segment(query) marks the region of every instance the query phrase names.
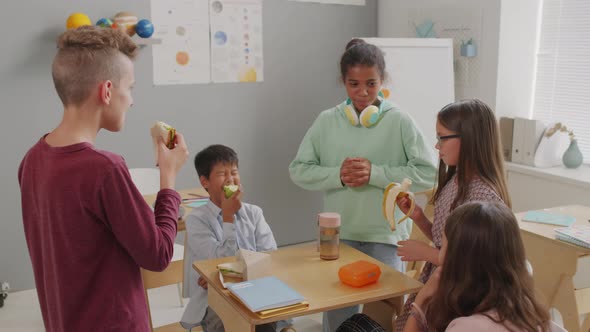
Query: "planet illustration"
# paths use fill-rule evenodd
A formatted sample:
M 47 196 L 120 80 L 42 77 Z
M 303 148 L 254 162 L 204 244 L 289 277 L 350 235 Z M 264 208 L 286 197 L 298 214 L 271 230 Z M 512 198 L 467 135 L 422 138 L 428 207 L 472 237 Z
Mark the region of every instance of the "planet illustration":
M 214 1 L 211 6 L 212 6 L 212 8 L 215 13 L 219 13 L 223 11 L 223 4 L 219 1 Z
M 227 41 L 227 36 L 225 32 L 221 31 L 217 31 L 216 33 L 215 31 L 214 37 L 215 43 L 218 45 L 224 45 Z
M 239 81 L 242 82 L 256 82 L 257 80 L 257 73 L 255 68 L 253 67 L 243 67 L 238 76 Z
M 187 52 L 183 51 L 179 51 L 176 55 L 176 61 L 179 65 L 184 66 L 188 64 L 190 60 L 189 54 Z

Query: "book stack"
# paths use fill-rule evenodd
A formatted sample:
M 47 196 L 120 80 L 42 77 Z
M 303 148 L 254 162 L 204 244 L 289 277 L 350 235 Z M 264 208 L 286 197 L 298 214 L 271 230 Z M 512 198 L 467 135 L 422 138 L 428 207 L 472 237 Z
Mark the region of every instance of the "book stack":
M 561 228 L 555 229 L 557 239 L 580 246 L 586 248 L 590 248 L 590 225 L 582 226 L 577 226 L 575 225 L 571 227 Z
M 305 310 L 310 306 L 299 293 L 274 276 L 271 276 L 262 278 L 250 280 L 244 282 L 228 285 L 228 290 L 230 291 L 230 295 L 240 302 L 250 310 L 263 319 L 289 313 L 291 313 Z

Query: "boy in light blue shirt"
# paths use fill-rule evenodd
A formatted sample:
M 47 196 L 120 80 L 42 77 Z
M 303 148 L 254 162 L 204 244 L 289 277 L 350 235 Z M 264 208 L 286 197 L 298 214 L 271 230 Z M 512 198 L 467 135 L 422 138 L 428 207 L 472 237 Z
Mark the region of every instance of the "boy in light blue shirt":
M 218 315 L 208 306 L 207 297 L 207 283 L 191 266 L 193 261 L 210 259 L 237 255 L 238 249 L 245 249 L 253 251 L 265 251 L 276 250 L 277 246 L 271 230 L 264 217 L 260 207 L 242 202 L 242 194 L 241 187 L 227 199 L 223 187 L 227 185 L 240 185 L 240 179 L 237 155 L 233 149 L 222 145 L 213 145 L 206 148 L 197 154 L 194 161 L 195 166 L 201 185 L 209 192 L 210 200 L 204 205 L 194 209 L 186 219 L 187 243 L 188 247 L 184 258 L 185 266 L 184 287 L 190 296 L 190 300 L 181 319 L 181 325 L 188 329 L 201 324 L 205 332 L 220 332 L 224 331 L 222 322 Z M 256 331 L 275 331 L 276 323 L 257 326 Z

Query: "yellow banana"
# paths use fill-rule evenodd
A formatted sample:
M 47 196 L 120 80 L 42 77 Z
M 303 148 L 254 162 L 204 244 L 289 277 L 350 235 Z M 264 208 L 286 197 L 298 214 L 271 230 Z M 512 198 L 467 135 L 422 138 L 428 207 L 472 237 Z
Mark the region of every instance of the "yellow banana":
M 391 183 L 385 188 L 383 201 L 382 205 L 382 209 L 384 217 L 390 224 L 392 230 L 395 230 L 396 224 L 400 223 L 409 217 L 412 213 L 415 207 L 415 198 L 413 193 L 409 191 L 409 187 L 410 187 L 412 183 L 409 179 L 405 178 L 401 184 L 397 183 Z M 395 208 L 397 204 L 397 198 L 406 196 L 410 199 L 411 203 L 410 208 L 404 217 L 402 217 L 399 221 L 395 222 Z

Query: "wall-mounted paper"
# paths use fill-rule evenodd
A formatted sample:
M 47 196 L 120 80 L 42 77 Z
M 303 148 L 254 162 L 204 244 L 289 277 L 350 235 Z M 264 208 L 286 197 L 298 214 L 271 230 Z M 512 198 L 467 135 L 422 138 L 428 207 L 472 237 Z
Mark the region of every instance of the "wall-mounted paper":
M 151 12 L 155 30 L 154 37 L 162 39 L 162 44 L 153 45 L 153 79 L 155 85 L 207 83 L 211 81 L 209 42 L 209 12 L 207 0 L 151 0 Z
M 209 9 L 210 15 L 211 69 L 212 81 L 216 83 L 227 82 L 263 82 L 263 58 L 262 35 L 262 0 L 211 0 Z
M 305 2 L 311 2 L 329 4 L 352 5 L 359 5 L 363 6 L 367 3 L 366 2 L 365 0 L 292 0 L 290 1 Z

